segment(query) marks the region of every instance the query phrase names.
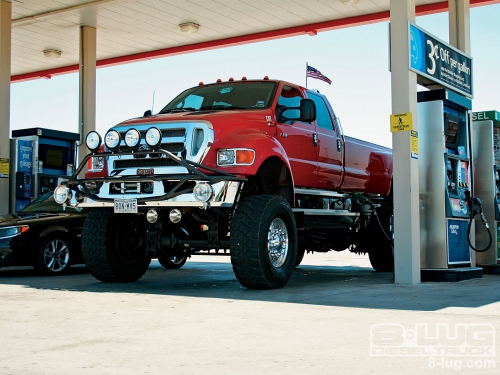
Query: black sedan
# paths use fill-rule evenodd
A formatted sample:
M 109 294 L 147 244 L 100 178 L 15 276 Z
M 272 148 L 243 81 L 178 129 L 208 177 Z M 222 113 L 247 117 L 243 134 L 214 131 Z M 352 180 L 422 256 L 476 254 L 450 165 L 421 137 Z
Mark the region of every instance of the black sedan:
M 88 209 L 66 207 L 65 209 L 54 201 L 52 191 L 40 197 L 17 213 L 0 216 L 0 267 L 32 265 L 37 273 L 41 275 L 55 275 L 64 273 L 73 264 L 83 263 L 81 248 L 81 233 L 86 214 Z

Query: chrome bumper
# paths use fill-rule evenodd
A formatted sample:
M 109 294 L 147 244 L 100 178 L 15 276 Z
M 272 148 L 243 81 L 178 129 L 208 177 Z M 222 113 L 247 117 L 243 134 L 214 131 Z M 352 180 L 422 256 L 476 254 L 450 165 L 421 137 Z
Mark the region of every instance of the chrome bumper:
M 192 193 L 182 194 L 169 199 L 161 200 L 154 200 L 158 195 L 162 195 L 163 191 L 159 194 L 121 194 L 105 195 L 99 194 L 99 201 L 87 197 L 84 202 L 78 203 L 72 199 L 70 205 L 76 207 L 114 207 L 114 199 L 140 199 L 138 206 L 139 209 L 166 207 L 195 207 L 199 208 L 220 207 L 232 207 L 236 202 L 238 194 L 243 183 L 235 181 L 221 181 L 212 185 L 214 193 L 211 199 L 206 202 L 201 202 L 196 200 Z

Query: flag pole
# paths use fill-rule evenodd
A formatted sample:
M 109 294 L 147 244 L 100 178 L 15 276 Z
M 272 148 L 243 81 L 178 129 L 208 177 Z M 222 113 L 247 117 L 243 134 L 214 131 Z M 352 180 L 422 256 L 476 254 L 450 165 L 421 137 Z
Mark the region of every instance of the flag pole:
M 307 87 L 307 76 L 308 62 L 306 62 L 306 89 Z

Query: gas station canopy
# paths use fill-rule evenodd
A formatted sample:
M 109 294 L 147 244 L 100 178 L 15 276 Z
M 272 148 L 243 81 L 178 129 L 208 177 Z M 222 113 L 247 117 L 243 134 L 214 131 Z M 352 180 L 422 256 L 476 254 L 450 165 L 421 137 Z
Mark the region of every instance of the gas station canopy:
M 12 0 L 12 82 L 16 82 L 78 71 L 79 65 L 79 32 L 81 26 L 91 26 L 97 28 L 97 66 L 102 67 L 183 53 L 192 52 L 285 37 L 308 34 L 312 36 L 322 31 L 389 20 L 390 0 L 185 0 L 53 0 L 35 1 L 27 0 Z M 416 15 L 448 11 L 448 1 L 431 0 L 416 0 Z M 499 3 L 499 0 L 470 0 L 471 6 Z

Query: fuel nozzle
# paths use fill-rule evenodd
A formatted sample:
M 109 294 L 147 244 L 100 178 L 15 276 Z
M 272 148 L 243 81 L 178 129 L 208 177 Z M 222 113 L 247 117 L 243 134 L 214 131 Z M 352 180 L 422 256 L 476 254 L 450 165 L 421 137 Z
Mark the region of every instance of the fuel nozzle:
M 468 190 L 464 192 L 468 203 L 471 208 L 471 213 L 472 219 L 476 214 L 480 214 L 481 220 L 486 228 L 489 229 L 489 225 L 484 215 L 484 211 L 482 205 L 482 203 L 480 199 L 476 197 L 471 198 L 471 194 Z

